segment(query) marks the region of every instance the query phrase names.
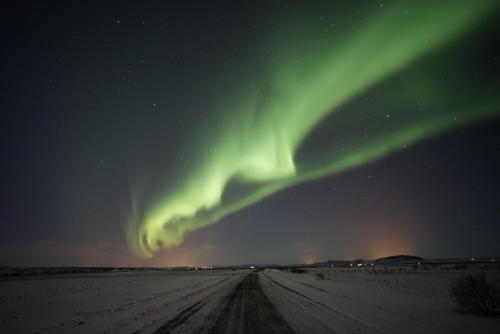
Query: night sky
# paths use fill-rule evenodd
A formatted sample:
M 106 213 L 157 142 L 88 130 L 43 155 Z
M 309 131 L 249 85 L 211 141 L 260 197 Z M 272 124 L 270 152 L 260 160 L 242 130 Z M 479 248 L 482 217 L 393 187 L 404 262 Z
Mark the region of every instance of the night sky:
M 16 2 L 2 10 L 1 174 L 0 265 L 64 265 L 157 266 L 262 263 L 299 263 L 339 259 L 370 258 L 399 254 L 412 254 L 427 257 L 500 256 L 500 144 L 500 7 L 493 1 L 373 1 L 153 2 Z

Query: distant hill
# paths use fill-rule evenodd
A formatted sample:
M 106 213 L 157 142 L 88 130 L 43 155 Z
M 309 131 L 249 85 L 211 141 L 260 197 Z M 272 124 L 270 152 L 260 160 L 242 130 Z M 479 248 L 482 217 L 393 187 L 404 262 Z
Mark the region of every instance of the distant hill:
M 425 259 L 421 257 L 409 255 L 397 255 L 393 256 L 383 257 L 375 260 L 374 263 L 379 264 L 403 263 L 417 263 L 425 261 Z

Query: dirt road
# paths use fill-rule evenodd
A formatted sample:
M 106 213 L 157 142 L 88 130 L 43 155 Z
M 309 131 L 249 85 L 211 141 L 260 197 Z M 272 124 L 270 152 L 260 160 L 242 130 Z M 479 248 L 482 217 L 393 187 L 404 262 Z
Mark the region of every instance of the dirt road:
M 199 333 L 253 333 L 257 334 L 262 333 L 295 333 L 279 313 L 275 306 L 271 303 L 267 297 L 263 292 L 259 280 L 259 272 L 252 272 L 243 276 L 241 280 L 226 295 L 219 299 L 216 306 L 206 300 L 200 300 L 186 308 L 180 312 L 166 323 L 155 331 L 155 334 L 160 334 L 182 332 L 189 328 L 190 332 Z M 209 313 L 202 311 L 207 308 L 213 308 Z M 200 317 L 197 313 L 205 313 L 205 316 Z
M 259 281 L 258 273 L 254 272 L 247 275 L 236 287 L 226 299 L 214 325 L 210 328 L 209 333 L 292 333 L 293 331 L 287 323 L 278 312 L 276 308 L 269 300 L 262 290 Z

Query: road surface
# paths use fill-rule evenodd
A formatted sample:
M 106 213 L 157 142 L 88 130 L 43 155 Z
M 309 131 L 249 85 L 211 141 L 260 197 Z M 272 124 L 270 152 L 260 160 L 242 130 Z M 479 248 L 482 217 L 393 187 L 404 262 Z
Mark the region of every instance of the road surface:
M 235 333 L 243 334 L 248 333 L 252 333 L 256 334 L 263 333 L 294 333 L 293 329 L 288 324 L 263 292 L 259 279 L 259 272 L 255 271 L 244 275 L 241 279 L 218 303 L 206 316 L 204 321 L 195 316 L 205 307 L 210 307 L 207 301 L 203 299 L 196 302 L 183 309 L 175 316 L 154 332 L 156 334 L 163 334 L 180 332 L 184 332 L 187 328 L 191 327 L 190 331 L 194 333 L 208 333 L 212 334 Z M 197 324 L 193 326 L 188 326 L 191 321 Z

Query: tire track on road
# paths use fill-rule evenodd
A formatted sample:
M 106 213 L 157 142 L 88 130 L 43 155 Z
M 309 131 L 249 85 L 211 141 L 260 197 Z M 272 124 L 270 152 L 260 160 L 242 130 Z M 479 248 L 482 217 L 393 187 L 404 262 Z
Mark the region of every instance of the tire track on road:
M 168 320 L 168 321 L 154 331 L 154 334 L 159 334 L 174 333 L 178 330 L 181 330 L 183 326 L 189 324 L 197 314 L 200 311 L 217 295 L 220 294 L 220 288 L 210 292 L 208 295 L 203 296 L 198 300 L 181 309 L 181 311 Z M 229 276 L 213 284 L 198 290 L 193 291 L 183 296 L 184 299 L 198 295 L 202 294 L 205 290 L 211 290 L 225 283 L 234 278 L 234 276 Z
M 202 333 L 216 334 L 223 333 L 237 333 L 241 334 L 250 333 L 293 333 L 295 332 L 281 315 L 276 307 L 268 298 L 264 293 L 260 284 L 258 271 L 247 274 L 243 279 L 223 301 L 218 309 L 213 312 L 218 315 L 215 321 L 208 331 Z

